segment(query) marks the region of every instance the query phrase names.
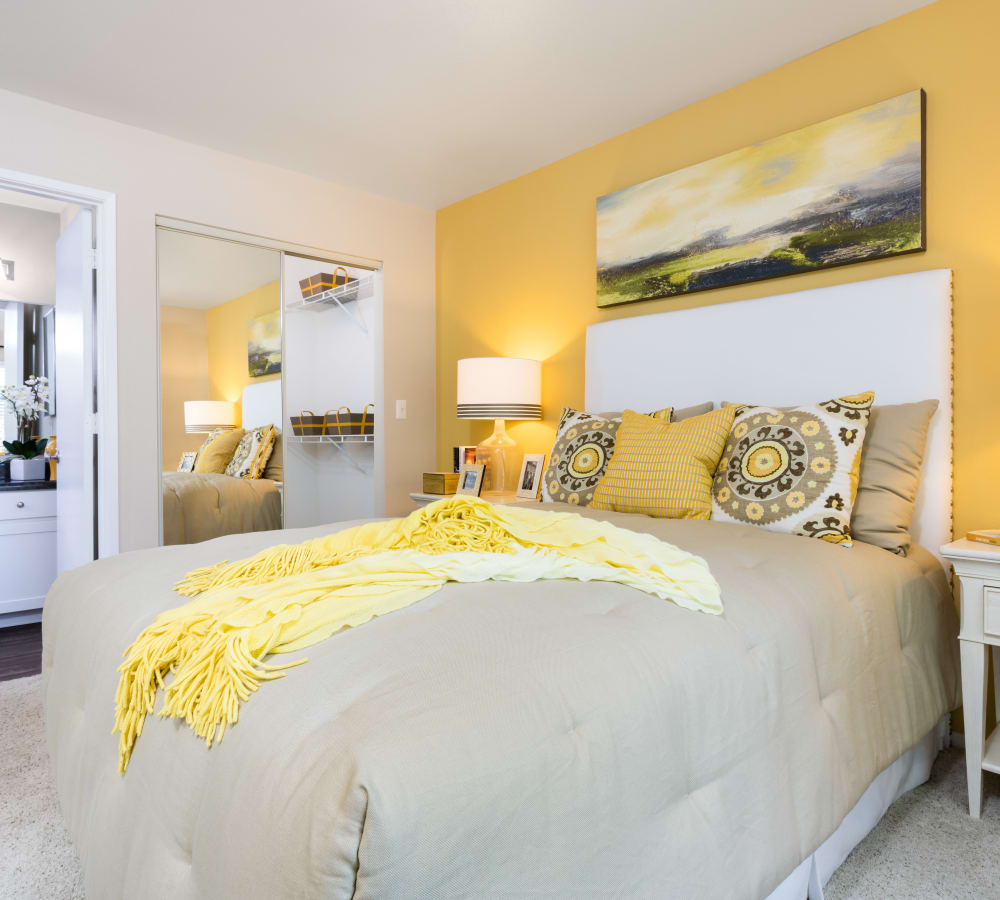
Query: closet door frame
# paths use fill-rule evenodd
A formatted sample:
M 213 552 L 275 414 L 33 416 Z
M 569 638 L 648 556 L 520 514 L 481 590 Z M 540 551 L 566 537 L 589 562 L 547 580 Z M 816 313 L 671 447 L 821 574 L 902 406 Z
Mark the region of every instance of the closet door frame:
M 370 270 L 381 275 L 384 263 L 379 260 L 222 228 L 188 220 L 159 215 L 155 219 L 156 234 L 161 229 L 206 237 L 279 252 L 279 294 L 283 369 L 281 381 L 282 389 L 282 437 L 284 441 L 286 413 L 284 368 L 286 331 L 285 325 L 286 301 L 284 286 L 285 277 L 285 255 L 313 259 L 319 262 Z M 374 499 L 376 515 L 385 515 L 385 455 L 383 443 L 380 439 L 379 415 L 384 413 L 384 354 L 382 320 L 382 277 L 376 278 L 376 315 L 372 330 L 374 351 L 376 420 L 373 479 Z M 157 451 L 161 459 L 157 471 L 158 480 L 162 478 L 162 361 L 160 357 L 160 331 L 159 268 L 157 263 L 156 281 L 157 373 Z M 158 485 L 158 545 L 163 546 L 163 520 L 162 487 Z M 285 504 L 282 500 L 282 526 L 285 526 Z

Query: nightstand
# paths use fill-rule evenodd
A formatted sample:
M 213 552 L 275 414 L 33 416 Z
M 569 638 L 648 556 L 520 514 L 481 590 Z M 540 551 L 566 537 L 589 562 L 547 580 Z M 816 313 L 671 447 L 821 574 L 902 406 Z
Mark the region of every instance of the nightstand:
M 1000 709 L 1000 547 L 962 539 L 943 546 L 940 553 L 952 564 L 960 582 L 961 604 L 960 640 L 966 759 L 970 815 L 974 818 L 980 818 L 982 806 L 982 770 L 1000 773 L 1000 728 L 994 730 L 988 738 L 984 735 L 987 682 L 987 661 L 991 647 L 995 695 Z
M 480 498 L 491 502 L 506 505 L 539 503 L 537 498 L 533 499 L 517 497 L 515 493 L 503 494 L 484 493 Z M 432 502 L 452 495 L 429 494 L 420 492 L 411 492 L 410 496 L 418 508 L 425 506 Z

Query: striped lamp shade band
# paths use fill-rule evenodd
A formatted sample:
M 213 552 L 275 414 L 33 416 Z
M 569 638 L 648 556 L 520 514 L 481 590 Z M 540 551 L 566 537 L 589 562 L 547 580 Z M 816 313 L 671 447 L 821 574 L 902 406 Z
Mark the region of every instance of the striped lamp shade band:
M 497 419 L 495 418 L 526 420 L 536 420 L 541 419 L 541 404 L 505 404 L 499 403 L 477 404 L 466 403 L 457 405 L 457 417 L 475 419 Z

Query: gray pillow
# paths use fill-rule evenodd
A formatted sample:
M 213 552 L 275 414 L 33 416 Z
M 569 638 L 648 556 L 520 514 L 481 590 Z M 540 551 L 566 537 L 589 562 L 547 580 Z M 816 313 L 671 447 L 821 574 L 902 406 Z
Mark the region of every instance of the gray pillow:
M 670 421 L 676 422 L 695 417 L 712 411 L 714 407 L 712 400 L 685 408 L 673 410 Z
M 851 520 L 851 532 L 855 538 L 905 556 L 913 542 L 909 530 L 914 514 L 921 469 L 930 421 L 940 403 L 936 399 L 911 403 L 873 407 L 861 456 L 859 486 Z
M 680 409 L 672 409 L 669 421 L 675 422 L 707 413 L 713 410 L 714 406 L 712 401 L 703 403 Z M 622 411 L 598 412 L 595 416 L 615 421 L 620 421 L 622 417 Z M 644 413 L 647 415 L 652 415 L 652 413 Z

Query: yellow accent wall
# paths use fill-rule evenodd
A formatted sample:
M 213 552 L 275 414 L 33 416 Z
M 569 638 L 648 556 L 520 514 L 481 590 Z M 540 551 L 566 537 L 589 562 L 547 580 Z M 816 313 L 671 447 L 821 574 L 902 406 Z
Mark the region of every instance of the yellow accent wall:
M 163 470 L 176 471 L 182 452 L 198 450 L 205 439 L 204 434 L 189 434 L 185 431 L 183 402 L 187 400 L 208 399 L 209 380 L 206 314 L 204 310 L 162 305 L 160 309 L 161 413 L 162 451 Z
M 251 319 L 280 308 L 280 289 L 278 280 L 207 310 L 207 343 L 209 382 L 209 399 L 230 401 L 240 403 L 245 385 L 279 379 L 281 373 L 251 378 L 248 371 L 248 324 Z
M 451 446 L 476 443 L 490 433 L 490 423 L 455 419 L 457 358 L 493 354 L 543 359 L 543 422 L 512 424 L 509 432 L 527 451 L 548 452 L 561 405 L 583 405 L 585 326 L 608 319 L 732 301 L 938 267 L 954 269 L 955 381 L 955 530 L 1000 526 L 1000 480 L 988 477 L 1000 457 L 1000 358 L 996 348 L 1000 327 L 1000 81 L 996 68 L 996 36 L 1000 31 L 1000 4 L 992 0 L 943 0 L 864 32 L 510 182 L 440 210 L 437 215 L 437 377 L 438 465 L 451 465 Z M 927 252 L 600 311 L 595 306 L 595 200 L 599 196 L 760 141 L 922 87 L 927 91 Z M 835 349 L 826 347 L 832 365 L 837 365 Z M 737 361 L 718 360 L 733 367 L 735 386 Z

